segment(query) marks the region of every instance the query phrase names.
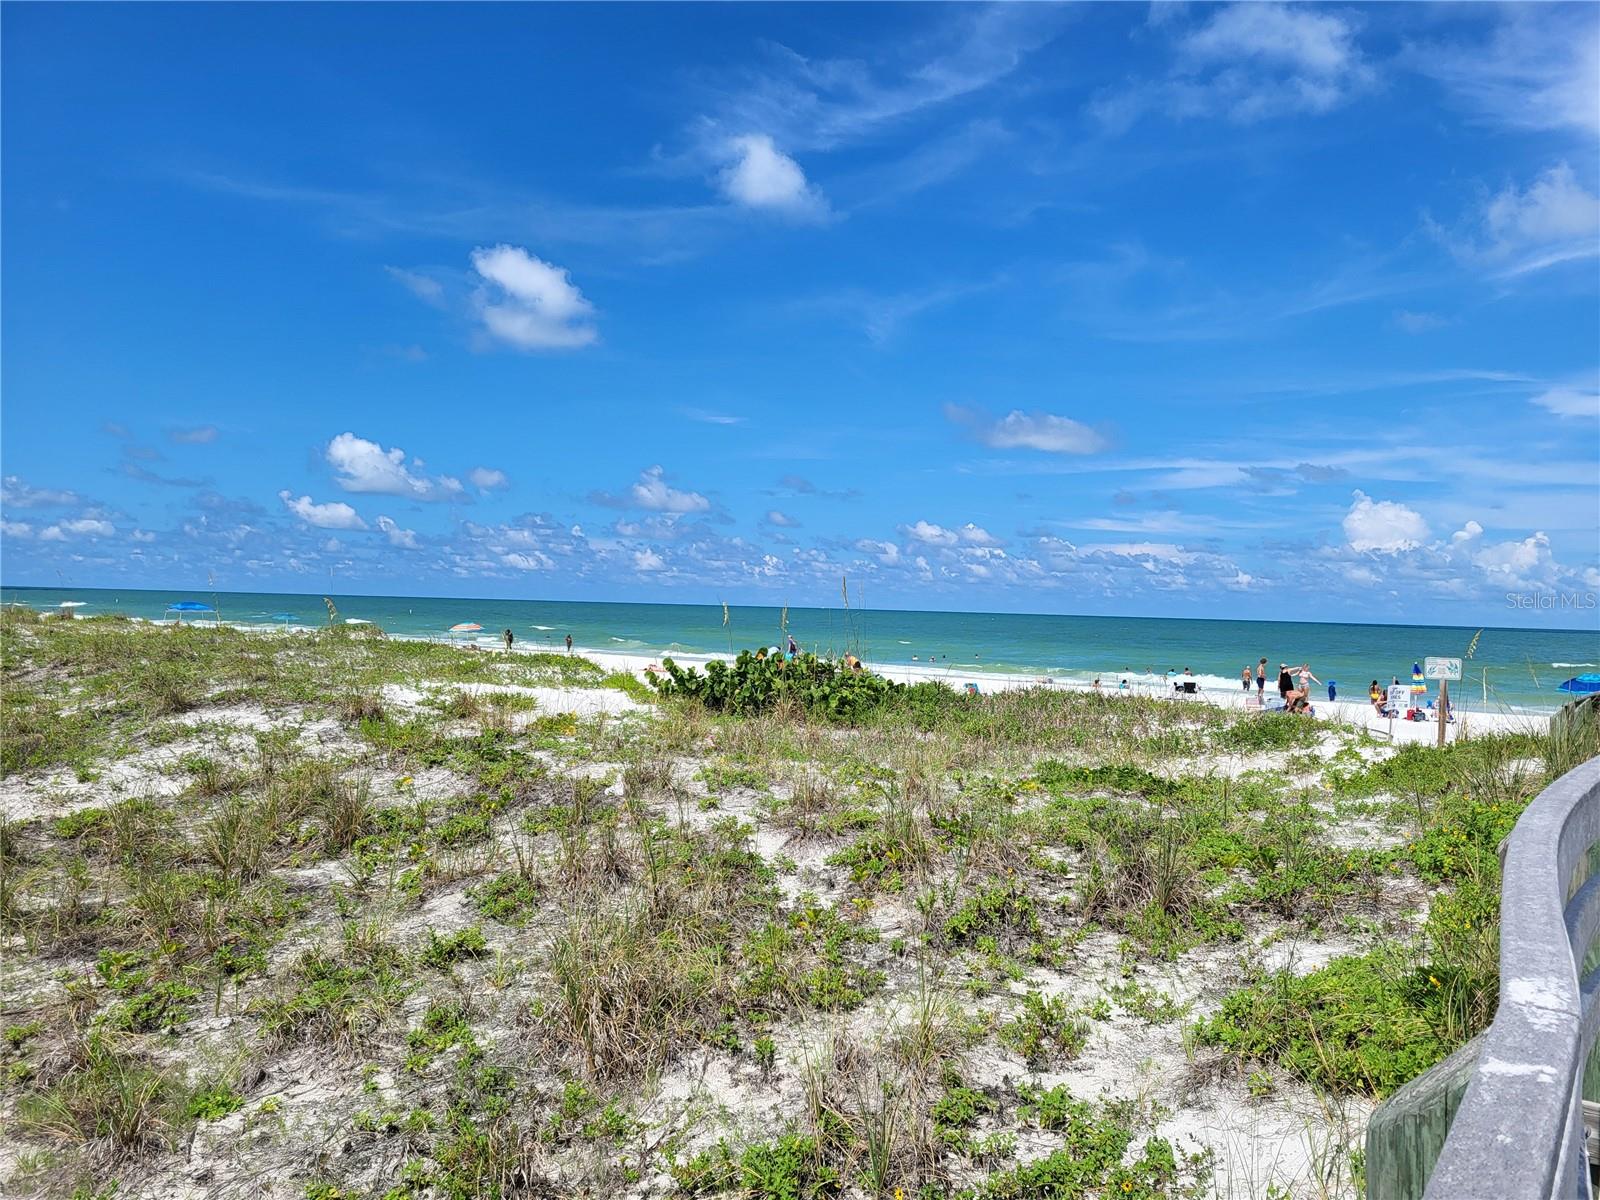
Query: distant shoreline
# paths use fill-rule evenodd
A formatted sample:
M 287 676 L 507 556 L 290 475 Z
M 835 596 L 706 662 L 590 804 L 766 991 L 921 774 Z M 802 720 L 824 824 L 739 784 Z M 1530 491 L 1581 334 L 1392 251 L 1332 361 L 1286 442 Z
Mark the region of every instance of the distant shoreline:
M 1417 626 L 1130 617 L 1074 617 L 930 613 L 907 610 L 790 609 L 786 628 L 805 650 L 827 656 L 853 652 L 895 678 L 936 678 L 988 688 L 1013 686 L 1012 678 L 1051 680 L 1051 686 L 1086 687 L 1098 676 L 1109 690 L 1126 678 L 1133 690 L 1160 694 L 1165 674 L 1189 668 L 1206 694 L 1230 704 L 1241 694 L 1239 669 L 1266 657 L 1271 684 L 1279 661 L 1309 662 L 1319 680 L 1311 699 L 1325 698 L 1325 681 L 1337 681 L 1340 701 L 1364 702 L 1369 680 L 1409 679 L 1412 664 L 1430 655 L 1463 656 L 1477 631 Z M 335 621 L 369 620 L 391 636 L 498 646 L 502 629 L 511 628 L 521 645 L 561 651 L 565 634 L 592 655 L 613 654 L 648 661 L 672 654 L 684 660 L 726 655 L 728 648 L 780 645 L 785 635 L 781 609 L 732 609 L 726 626 L 720 606 L 526 601 L 484 602 L 418 597 L 368 601 L 335 596 Z M 1476 656 L 1466 662 L 1466 678 L 1451 688 L 1457 709 L 1495 715 L 1548 715 L 1567 698 L 1556 688 L 1564 679 L 1600 664 L 1600 635 L 1571 631 L 1486 629 Z M 321 594 L 202 593 L 190 599 L 220 608 L 223 622 L 243 628 L 322 628 L 328 620 Z M 161 622 L 173 593 L 55 588 L 5 591 L 4 599 L 46 611 L 69 597 L 88 602 L 79 615 L 113 614 Z M 446 632 L 458 622 L 482 626 L 459 636 Z
M 1061 672 L 1044 673 L 950 665 L 907 665 L 862 659 L 865 668 L 899 683 L 937 682 L 959 691 L 972 684 L 982 694 L 1039 687 L 1084 693 L 1095 691 L 1092 679 Z M 1103 673 L 1099 692 L 1109 698 L 1141 696 L 1177 703 L 1200 703 L 1223 709 L 1245 710 L 1247 693 L 1235 683 L 1199 678 L 1195 695 L 1175 693 L 1172 679 L 1141 674 Z M 1330 720 L 1362 729 L 1394 744 L 1433 744 L 1437 736 L 1437 723 L 1378 718 L 1363 694 L 1330 702 L 1312 695 L 1313 719 Z M 1456 720 L 1446 725 L 1448 741 L 1477 733 L 1546 733 L 1550 716 L 1557 710 L 1486 712 L 1455 702 Z M 727 653 L 681 651 L 665 654 L 603 649 L 574 642 L 571 652 L 612 671 L 622 671 L 648 683 L 648 668 L 669 657 L 681 666 L 701 668 L 713 661 L 730 662 Z M 486 632 L 470 642 L 444 636 L 382 632 L 388 638 L 448 645 L 464 653 L 505 653 Z M 274 626 L 223 621 L 222 625 L 241 632 L 269 636 L 314 632 L 325 626 Z M 513 654 L 552 653 L 552 646 L 524 641 L 513 645 Z M 129 617 L 143 624 L 163 624 L 146 618 Z
M 1265 623 L 1327 628 L 1418 629 L 1471 633 L 1482 628 L 1485 632 L 1578 634 L 1597 633 L 1585 625 L 1498 625 L 1475 619 L 1452 624 L 1429 621 L 1373 621 L 1354 616 L 1338 619 L 1311 619 L 1300 617 L 1220 617 L 1157 613 L 1057 612 L 1016 609 L 997 610 L 917 608 L 871 605 L 852 611 L 883 616 L 905 615 L 962 618 L 993 616 L 1071 620 L 1124 619 L 1171 622 L 1201 622 L 1232 626 Z M 376 592 L 289 592 L 270 590 L 248 592 L 189 587 L 124 588 L 90 585 L 78 587 L 44 584 L 16 584 L 0 581 L 0 600 L 9 600 L 9 592 L 77 593 L 82 592 L 153 596 L 169 600 L 215 596 L 273 596 L 287 599 L 326 595 L 337 601 L 392 601 L 418 600 L 465 604 L 572 604 L 625 607 L 637 605 L 692 610 L 716 609 L 723 603 L 720 598 L 672 600 L 621 599 L 603 600 L 517 596 L 453 596 Z M 734 612 L 769 611 L 818 612 L 843 611 L 840 606 L 763 601 L 759 602 L 727 602 Z

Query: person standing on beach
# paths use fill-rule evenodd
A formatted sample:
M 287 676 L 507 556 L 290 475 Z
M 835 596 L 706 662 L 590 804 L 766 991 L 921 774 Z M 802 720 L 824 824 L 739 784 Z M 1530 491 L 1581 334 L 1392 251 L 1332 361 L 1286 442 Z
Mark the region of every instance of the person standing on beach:
M 572 653 L 573 645 L 573 639 L 569 632 L 565 637 L 565 643 L 566 651 L 569 656 Z
M 1336 702 L 1336 689 L 1337 685 L 1336 681 L 1330 680 L 1327 685 L 1328 697 L 1329 703 Z
M 1295 688 L 1294 680 L 1286 663 L 1280 663 L 1277 685 L 1282 700 L 1287 705 L 1290 694 L 1294 692 Z
M 1263 695 L 1264 691 L 1267 667 L 1267 659 L 1263 656 L 1259 661 L 1256 670 L 1256 684 L 1258 695 Z
M 507 652 L 510 653 L 515 639 L 512 629 L 506 628 L 503 634 L 503 640 Z
M 1252 673 L 1251 668 L 1247 665 L 1242 671 L 1241 679 L 1243 690 L 1247 695 L 1250 690 Z

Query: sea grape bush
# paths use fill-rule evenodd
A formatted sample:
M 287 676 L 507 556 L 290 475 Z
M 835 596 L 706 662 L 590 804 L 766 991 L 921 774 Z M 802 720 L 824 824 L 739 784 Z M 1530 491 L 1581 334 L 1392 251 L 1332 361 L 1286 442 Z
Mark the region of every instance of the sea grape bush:
M 843 662 L 806 653 L 786 658 L 759 656 L 745 649 L 731 665 L 715 659 L 706 665 L 704 675 L 694 667 L 681 667 L 671 658 L 662 659 L 663 672 L 650 677 L 660 695 L 692 698 L 713 711 L 747 715 L 769 711 L 783 704 L 792 704 L 811 716 L 843 724 L 856 724 L 909 688 L 864 670 L 853 670 Z

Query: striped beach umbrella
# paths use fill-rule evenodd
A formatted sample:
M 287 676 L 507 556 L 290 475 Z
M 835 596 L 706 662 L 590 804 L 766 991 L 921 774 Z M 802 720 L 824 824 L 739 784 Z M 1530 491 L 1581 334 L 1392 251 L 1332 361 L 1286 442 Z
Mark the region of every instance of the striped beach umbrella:
M 1421 663 L 1414 663 L 1412 671 L 1412 694 L 1424 694 L 1428 691 Z

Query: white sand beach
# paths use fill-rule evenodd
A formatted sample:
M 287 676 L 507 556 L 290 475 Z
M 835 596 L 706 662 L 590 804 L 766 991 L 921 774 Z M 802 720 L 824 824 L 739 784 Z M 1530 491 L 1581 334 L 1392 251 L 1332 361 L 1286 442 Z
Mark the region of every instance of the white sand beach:
M 912 666 L 865 661 L 866 668 L 901 683 L 935 681 L 960 691 L 972 684 L 982 693 L 1044 687 L 1058 690 L 1093 691 L 1093 683 L 1059 676 L 972 671 L 955 666 Z M 1313 718 L 1365 730 L 1373 736 L 1397 744 L 1433 744 L 1439 735 L 1436 722 L 1380 719 L 1364 698 L 1329 702 L 1325 699 L 1312 701 Z M 1193 696 L 1175 694 L 1168 680 L 1146 676 L 1129 677 L 1127 689 L 1119 688 L 1120 678 L 1104 677 L 1099 692 L 1112 699 L 1133 695 L 1153 696 L 1183 704 L 1202 703 L 1224 708 L 1245 709 L 1247 697 L 1242 688 L 1205 687 L 1204 682 Z M 1458 711 L 1455 719 L 1445 725 L 1447 742 L 1477 734 L 1518 732 L 1543 733 L 1548 729 L 1548 715 L 1499 712 Z M 573 651 L 600 663 L 608 669 L 626 671 L 644 679 L 652 665 L 659 666 L 661 658 L 575 647 Z M 728 655 L 674 654 L 671 658 L 680 665 L 702 667 L 710 661 L 730 661 Z M 1276 695 L 1268 695 L 1268 705 L 1276 703 Z

